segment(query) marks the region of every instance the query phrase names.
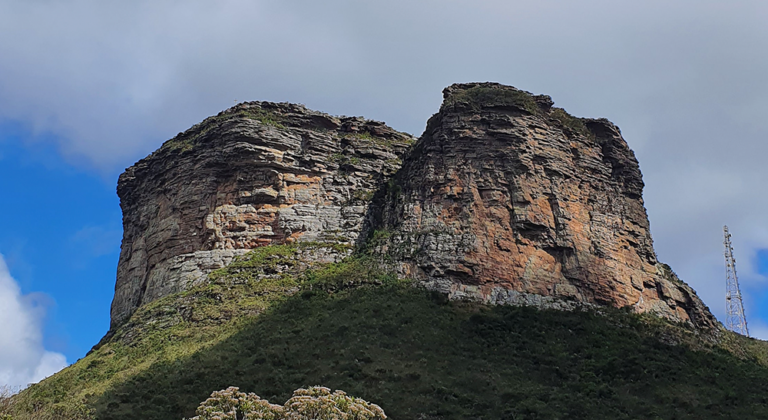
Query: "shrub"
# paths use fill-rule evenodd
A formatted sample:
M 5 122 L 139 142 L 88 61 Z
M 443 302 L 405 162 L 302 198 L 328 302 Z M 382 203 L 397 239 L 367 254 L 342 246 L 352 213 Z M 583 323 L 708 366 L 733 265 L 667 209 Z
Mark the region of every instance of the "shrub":
M 564 130 L 572 132 L 574 134 L 579 134 L 590 138 L 594 138 L 594 134 L 587 127 L 582 119 L 571 115 L 561 108 L 553 108 L 550 115 Z
M 14 393 L 12 388 L 8 386 L 2 385 L 0 388 L 0 420 L 13 420 L 13 419 L 10 413 L 11 411 L 11 397 Z
M 375 259 L 368 257 L 350 257 L 340 262 L 327 264 L 319 269 L 308 270 L 303 274 L 302 285 L 309 290 L 317 289 L 318 290 L 335 291 L 354 288 L 365 285 L 398 284 L 398 279 L 396 275 L 380 265 Z
M 293 396 L 282 406 L 272 404 L 253 393 L 245 394 L 236 387 L 230 387 L 224 390 L 215 392 L 198 407 L 196 414 L 191 420 L 372 420 L 387 419 L 381 408 L 364 400 L 346 395 L 343 391 L 338 390 L 332 393 L 326 387 L 312 387 L 294 391 Z
M 471 88 L 457 91 L 446 100 L 446 104 L 453 106 L 459 104 L 463 104 L 477 111 L 488 106 L 512 106 L 532 114 L 538 114 L 540 110 L 533 97 L 530 93 L 514 89 L 484 86 L 476 86 Z

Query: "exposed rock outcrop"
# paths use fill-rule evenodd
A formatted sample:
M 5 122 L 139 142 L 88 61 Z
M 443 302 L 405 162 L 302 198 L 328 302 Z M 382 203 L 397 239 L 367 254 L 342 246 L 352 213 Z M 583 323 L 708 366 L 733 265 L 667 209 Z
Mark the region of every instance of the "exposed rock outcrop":
M 124 216 L 124 237 L 112 310 L 112 327 L 123 322 L 141 305 L 201 283 L 209 272 L 229 264 L 234 258 L 260 246 L 303 241 L 342 244 L 311 256 L 322 261 L 340 260 L 375 230 L 373 249 L 388 255 L 401 275 L 411 277 L 454 298 L 471 298 L 499 304 L 522 304 L 566 308 L 582 305 L 610 305 L 648 312 L 707 328 L 718 323 L 692 290 L 656 259 L 642 197 L 643 183 L 637 161 L 615 125 L 604 119 L 578 119 L 553 106 L 552 99 L 494 83 L 457 84 L 445 89 L 443 106 L 429 121 L 422 137 L 409 149 L 415 139 L 378 122 L 321 114 L 297 105 L 262 102 L 244 103 L 210 118 L 165 143 L 161 149 L 131 167 L 120 177 L 118 189 Z
M 203 280 L 208 273 L 230 263 L 233 258 L 259 246 L 297 241 L 333 242 L 353 246 L 362 232 L 367 209 L 374 192 L 400 167 L 402 155 L 415 139 L 378 122 L 352 117 L 336 117 L 308 110 L 300 105 L 252 102 L 241 104 L 206 120 L 165 143 L 161 149 L 126 170 L 119 178 L 118 188 L 123 214 L 124 234 L 117 275 L 116 290 L 111 312 L 113 326 L 122 322 L 141 305 L 172 293 L 185 290 Z M 340 251 L 322 254 L 329 261 L 343 257 L 346 253 Z
M 616 126 L 604 119 L 580 119 L 556 107 L 548 96 L 535 96 L 512 87 L 489 83 L 456 84 L 444 90 L 444 102 L 439 112 L 428 121 L 427 129 L 391 184 L 380 227 L 385 239 L 378 248 L 396 258 L 402 275 L 418 278 L 429 287 L 456 297 L 478 298 L 488 302 L 566 307 L 580 304 L 630 306 L 639 312 L 652 312 L 668 318 L 709 328 L 717 322 L 693 291 L 657 262 L 642 197 L 643 183 L 638 163 Z

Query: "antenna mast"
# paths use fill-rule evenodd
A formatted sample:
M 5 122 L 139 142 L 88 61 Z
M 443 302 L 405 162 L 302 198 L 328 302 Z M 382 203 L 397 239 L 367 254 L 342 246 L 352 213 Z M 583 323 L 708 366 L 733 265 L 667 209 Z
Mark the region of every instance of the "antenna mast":
M 726 328 L 730 330 L 749 337 L 749 334 L 742 301 L 742 297 L 739 286 L 731 241 L 731 236 L 727 226 L 724 226 L 724 237 L 726 268 Z

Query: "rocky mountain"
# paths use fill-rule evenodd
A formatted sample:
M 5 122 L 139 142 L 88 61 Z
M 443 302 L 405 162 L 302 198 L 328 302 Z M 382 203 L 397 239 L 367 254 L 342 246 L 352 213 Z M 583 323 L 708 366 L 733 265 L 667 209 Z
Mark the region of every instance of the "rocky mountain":
M 657 261 L 642 197 L 644 187 L 637 160 L 616 126 L 604 119 L 577 118 L 554 106 L 552 98 L 493 83 L 466 83 L 445 88 L 443 104 L 418 139 L 372 120 L 328 115 L 289 103 L 243 102 L 179 134 L 122 174 L 117 185 L 125 224 L 109 333 L 82 360 L 7 400 L 0 399 L 2 420 L 161 420 L 189 418 L 211 392 L 233 386 L 273 401 L 285 401 L 296 388 L 320 385 L 345 391 L 381 406 L 392 419 L 663 419 L 768 418 L 768 345 L 725 330 L 691 289 L 669 267 Z
M 717 322 L 694 292 L 656 259 L 642 197 L 643 184 L 637 160 L 616 126 L 604 119 L 577 118 L 556 107 L 549 96 L 535 96 L 508 86 L 490 83 L 456 84 L 445 89 L 443 106 L 428 122 L 426 130 L 396 176 L 385 207 L 382 227 L 391 233 L 386 249 L 401 262 L 399 271 L 451 296 L 476 298 L 489 303 L 566 307 L 576 303 L 630 307 L 637 312 L 651 312 L 670 319 L 710 328 Z
M 260 246 L 306 241 L 332 242 L 352 247 L 361 236 L 370 198 L 400 166 L 402 156 L 414 139 L 379 122 L 349 117 L 339 118 L 309 110 L 300 105 L 251 102 L 238 105 L 204 121 L 165 143 L 162 148 L 129 168 L 120 176 L 117 189 L 123 212 L 124 234 L 111 313 L 113 327 L 122 323 L 140 306 L 170 294 L 186 290 L 204 281 L 207 274 L 230 263 L 234 258 Z M 315 258 L 327 262 L 344 258 L 350 251 L 340 252 L 325 252 Z
M 416 140 L 381 123 L 357 118 L 337 118 L 296 105 L 255 102 L 241 104 L 201 123 L 167 142 L 161 149 L 126 170 L 117 183 L 124 216 L 124 235 L 112 311 L 112 326 L 121 324 L 141 305 L 200 284 L 211 271 L 228 265 L 234 258 L 260 246 L 311 241 L 360 247 L 364 238 L 376 230 L 388 237 L 378 250 L 393 258 L 401 276 L 417 279 L 428 287 L 455 297 L 477 298 L 485 302 L 569 307 L 581 303 L 624 307 L 710 328 L 717 323 L 694 292 L 657 262 L 642 199 L 643 183 L 638 163 L 616 126 L 605 120 L 576 118 L 553 106 L 552 99 L 494 83 L 456 84 L 444 90 L 444 103 L 412 150 L 407 149 Z M 310 259 L 329 262 L 345 257 L 349 252 L 323 252 Z M 373 200 L 377 192 L 386 200 Z

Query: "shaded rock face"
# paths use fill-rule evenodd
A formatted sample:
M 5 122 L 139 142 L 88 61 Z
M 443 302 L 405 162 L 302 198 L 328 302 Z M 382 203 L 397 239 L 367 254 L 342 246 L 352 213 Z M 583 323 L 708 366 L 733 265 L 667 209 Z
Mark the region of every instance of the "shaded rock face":
M 427 128 L 391 184 L 379 223 L 379 250 L 395 257 L 402 275 L 420 279 L 425 285 L 455 297 L 468 297 L 501 304 L 531 304 L 554 307 L 568 307 L 584 304 L 624 306 L 705 327 L 713 326 L 717 322 L 693 291 L 656 260 L 642 197 L 643 183 L 637 160 L 615 125 L 604 119 L 578 119 L 553 106 L 551 99 L 497 84 L 456 84 L 444 90 L 444 102 L 439 113 L 430 118 Z
M 113 326 L 122 323 L 141 305 L 200 283 L 210 271 L 228 265 L 234 258 L 260 246 L 298 241 L 331 242 L 353 246 L 365 228 L 365 216 L 374 193 L 401 165 L 400 158 L 414 139 L 381 123 L 360 118 L 336 117 L 308 110 L 300 105 L 253 102 L 239 105 L 208 119 L 165 143 L 162 148 L 125 171 L 119 178 L 118 191 L 123 212 L 124 233 L 111 316 Z M 323 260 L 332 261 L 346 255 L 342 247 L 335 247 L 336 251 L 321 254 Z

